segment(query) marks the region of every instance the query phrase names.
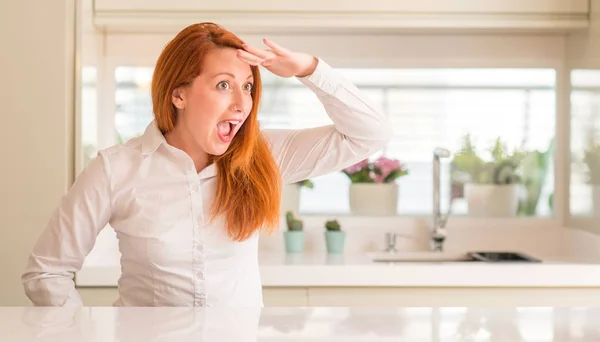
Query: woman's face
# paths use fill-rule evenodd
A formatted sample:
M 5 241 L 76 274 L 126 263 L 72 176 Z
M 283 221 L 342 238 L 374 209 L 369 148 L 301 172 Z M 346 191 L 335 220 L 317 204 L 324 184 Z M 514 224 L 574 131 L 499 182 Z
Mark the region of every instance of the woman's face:
M 178 109 L 178 116 L 175 129 L 187 136 L 187 140 L 196 145 L 209 155 L 220 155 L 227 151 L 230 143 L 245 121 L 251 110 L 253 102 L 251 95 L 253 84 L 253 77 L 250 65 L 239 59 L 234 48 L 220 48 L 213 50 L 206 55 L 201 74 L 195 78 L 190 85 L 176 89 L 172 95 L 172 102 Z

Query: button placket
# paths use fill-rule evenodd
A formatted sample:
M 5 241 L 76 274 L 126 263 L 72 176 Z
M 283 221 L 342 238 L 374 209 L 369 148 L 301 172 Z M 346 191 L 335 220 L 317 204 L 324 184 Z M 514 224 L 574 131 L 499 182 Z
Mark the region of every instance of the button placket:
M 202 185 L 197 173 L 195 172 L 189 172 L 187 177 L 190 191 L 190 195 L 191 217 L 193 224 L 192 228 L 193 234 L 192 270 L 194 286 L 194 306 L 206 306 L 206 301 L 205 270 L 205 254 L 203 241 L 199 227 L 203 225 L 203 217 L 198 215 L 198 207 L 202 208 Z

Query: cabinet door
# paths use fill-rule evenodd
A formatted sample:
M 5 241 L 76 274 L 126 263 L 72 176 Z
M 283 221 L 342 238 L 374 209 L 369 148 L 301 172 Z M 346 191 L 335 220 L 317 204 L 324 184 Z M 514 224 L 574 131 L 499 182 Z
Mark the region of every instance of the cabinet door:
M 308 306 L 308 296 L 306 288 L 263 288 L 263 298 L 265 306 L 287 306 L 304 307 Z M 78 290 L 85 306 L 112 306 L 118 297 L 118 293 L 117 288 L 78 288 Z
M 346 307 L 352 306 L 357 307 L 363 306 L 394 307 L 421 306 L 429 307 L 446 306 L 477 306 L 500 307 L 529 306 L 595 306 L 600 305 L 600 288 L 378 288 L 372 287 L 370 288 L 309 288 L 308 295 L 308 305 L 312 307 L 328 306 L 333 307 L 339 306 Z
M 304 307 L 308 306 L 308 289 L 303 288 L 263 287 L 263 300 L 265 307 L 289 307 L 293 306 L 300 307 Z

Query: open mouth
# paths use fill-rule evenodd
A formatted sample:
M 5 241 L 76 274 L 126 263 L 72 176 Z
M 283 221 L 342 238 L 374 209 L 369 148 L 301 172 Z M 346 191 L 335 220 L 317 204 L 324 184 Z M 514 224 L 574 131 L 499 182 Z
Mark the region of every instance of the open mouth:
M 217 123 L 217 131 L 220 139 L 224 142 L 230 142 L 233 138 L 235 134 L 238 130 L 240 126 L 241 122 L 240 120 L 225 120 Z

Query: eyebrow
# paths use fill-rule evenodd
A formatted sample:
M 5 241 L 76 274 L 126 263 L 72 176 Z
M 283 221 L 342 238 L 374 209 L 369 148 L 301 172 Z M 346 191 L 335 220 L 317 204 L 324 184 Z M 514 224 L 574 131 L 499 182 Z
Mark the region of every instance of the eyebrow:
M 233 73 L 225 72 L 221 72 L 223 73 L 218 73 L 213 75 L 213 79 L 214 78 L 221 75 L 226 75 L 232 77 L 230 78 L 235 78 L 235 75 L 231 74 Z M 251 74 L 246 78 L 248 79 L 253 78 L 253 74 Z

